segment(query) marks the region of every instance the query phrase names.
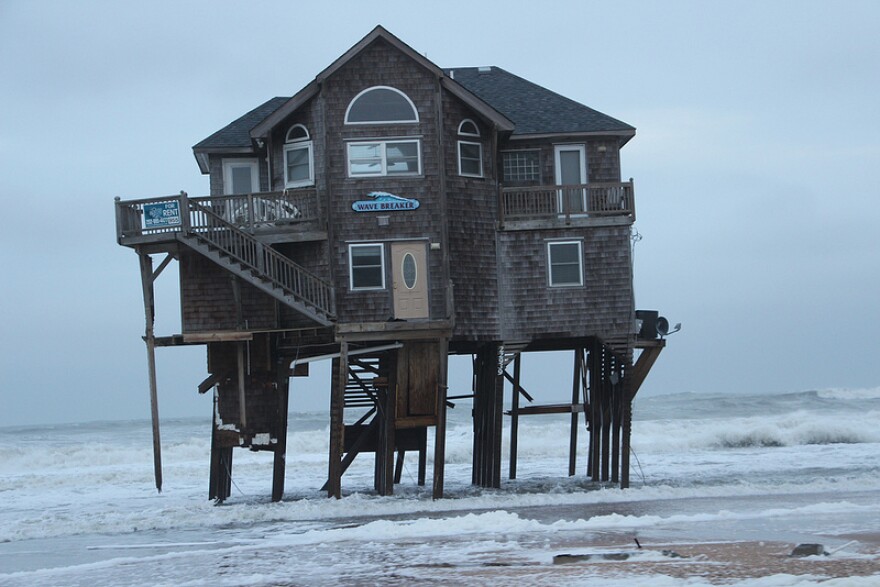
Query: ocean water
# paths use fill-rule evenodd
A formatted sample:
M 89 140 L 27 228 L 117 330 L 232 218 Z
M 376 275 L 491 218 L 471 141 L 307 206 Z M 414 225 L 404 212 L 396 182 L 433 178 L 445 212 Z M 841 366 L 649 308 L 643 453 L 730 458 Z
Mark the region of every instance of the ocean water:
M 824 543 L 827 547 L 846 546 L 854 536 L 880 531 L 880 389 L 826 390 L 773 395 L 680 394 L 638 398 L 635 403 L 631 489 L 623 490 L 567 475 L 569 417 L 561 414 L 521 418 L 517 481 L 506 480 L 508 465 L 503 463 L 504 484 L 499 491 L 470 486 L 472 435 L 469 406 L 461 404 L 449 412 L 445 500 L 430 498 L 430 445 L 427 487 L 417 487 L 415 455 L 407 457 L 402 481 L 391 498 L 372 495 L 372 456 L 361 455 L 343 477 L 343 500 L 330 500 L 319 489 L 327 477 L 328 415 L 292 413 L 289 428 L 285 500 L 270 502 L 272 455 L 236 451 L 232 496 L 220 507 L 207 500 L 210 419 L 165 420 L 162 424 L 164 488 L 157 494 L 153 478 L 149 421 L 103 422 L 69 425 L 0 428 L 0 585 L 157 585 L 216 586 L 423 584 L 499 584 L 489 571 L 502 568 L 520 584 L 558 584 L 551 557 L 593 543 L 629 548 L 633 542 L 750 540 Z M 742 585 L 819 585 L 822 578 L 767 579 Z M 586 571 L 583 576 L 566 575 L 566 584 L 615 585 Z M 586 432 L 580 432 L 580 472 L 586 467 Z M 626 580 L 626 585 L 661 584 L 657 576 Z M 880 585 L 880 574 L 859 581 L 841 584 Z M 703 585 L 695 578 L 680 584 Z

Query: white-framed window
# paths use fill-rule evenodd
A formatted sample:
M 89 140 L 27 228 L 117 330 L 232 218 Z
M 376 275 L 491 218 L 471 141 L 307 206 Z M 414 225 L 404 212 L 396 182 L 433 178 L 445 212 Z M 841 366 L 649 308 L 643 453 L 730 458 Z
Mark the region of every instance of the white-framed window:
M 478 127 L 474 121 L 470 119 L 464 119 L 460 124 L 458 130 L 458 135 L 477 137 L 481 137 Z
M 362 290 L 385 289 L 385 270 L 384 247 L 382 243 L 371 243 L 367 244 L 349 244 L 350 290 Z
M 395 175 L 421 175 L 420 150 L 420 139 L 396 139 L 394 140 L 380 140 L 357 142 L 351 142 L 347 144 L 348 165 L 348 177 L 388 176 Z
M 475 177 L 483 177 L 482 160 L 482 147 L 481 143 L 470 142 L 466 141 L 458 141 L 458 155 L 459 175 Z
M 347 124 L 419 123 L 418 112 L 413 103 L 407 95 L 398 89 L 387 86 L 373 86 L 362 91 L 352 99 L 347 108 L 344 121 Z
M 549 241 L 547 245 L 549 275 L 548 273 L 549 285 L 552 287 L 583 286 L 583 264 L 582 241 Z
M 223 182 L 224 194 L 230 195 L 239 194 L 255 193 L 260 191 L 259 184 L 259 165 L 257 159 L 223 159 L 222 164 Z
M 539 151 L 535 150 L 524 150 L 522 151 L 506 151 L 502 153 L 503 180 L 505 183 L 516 182 L 523 182 L 540 181 L 541 177 L 540 170 L 540 160 Z
M 482 143 L 471 140 L 459 140 L 457 144 L 458 166 L 459 175 L 474 177 L 483 177 L 482 158 Z M 480 136 L 478 126 L 470 119 L 465 119 L 460 124 L 458 130 L 458 135 L 466 137 L 473 137 L 479 139 Z
M 312 143 L 307 128 L 300 124 L 295 124 L 288 131 L 285 138 L 284 153 L 284 165 L 285 187 L 291 188 L 314 185 L 314 167 Z

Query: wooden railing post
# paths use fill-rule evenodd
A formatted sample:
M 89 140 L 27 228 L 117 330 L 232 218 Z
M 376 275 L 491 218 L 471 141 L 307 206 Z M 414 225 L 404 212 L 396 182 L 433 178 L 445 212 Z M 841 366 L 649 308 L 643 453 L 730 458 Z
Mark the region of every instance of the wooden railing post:
M 181 224 L 182 232 L 187 233 L 191 232 L 191 227 L 189 203 L 187 194 L 185 191 L 181 191 L 179 197 L 179 201 L 181 220 Z
M 499 223 L 501 228 L 505 227 L 504 226 L 505 220 L 505 199 L 504 194 L 503 185 L 500 181 L 498 184 L 498 195 L 499 217 Z

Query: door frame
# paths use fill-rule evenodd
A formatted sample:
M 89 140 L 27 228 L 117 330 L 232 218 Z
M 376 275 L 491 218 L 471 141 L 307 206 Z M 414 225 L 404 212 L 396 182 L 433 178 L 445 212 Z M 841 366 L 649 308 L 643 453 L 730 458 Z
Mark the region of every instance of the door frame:
M 421 240 L 408 241 L 390 241 L 390 248 L 392 291 L 392 306 L 394 318 L 406 320 L 411 319 L 430 319 L 430 285 L 428 267 L 427 241 Z M 418 291 L 423 293 L 424 305 L 423 310 L 402 310 L 398 303 L 401 299 L 397 292 Z M 407 285 L 403 274 L 403 264 L 406 256 L 412 256 L 415 262 L 416 274 L 416 279 L 412 288 Z
M 588 184 L 588 178 L 586 152 L 586 145 L 582 143 L 575 144 L 560 144 L 554 145 L 554 168 L 556 185 L 569 185 L 562 182 L 561 152 L 577 152 L 579 156 L 579 173 L 581 177 L 581 184 Z M 587 190 L 581 190 L 581 209 L 572 211 L 571 215 L 584 215 L 588 213 Z M 563 190 L 557 190 L 557 199 L 558 211 L 560 215 L 565 215 L 564 208 L 564 194 Z

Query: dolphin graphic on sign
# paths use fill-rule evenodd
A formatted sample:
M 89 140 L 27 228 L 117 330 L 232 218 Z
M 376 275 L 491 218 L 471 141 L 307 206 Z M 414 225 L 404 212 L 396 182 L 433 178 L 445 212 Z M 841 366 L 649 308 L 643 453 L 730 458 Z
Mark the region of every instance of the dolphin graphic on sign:
M 379 191 L 368 192 L 367 197 L 373 199 L 355 201 L 352 205 L 352 209 L 357 212 L 373 212 L 390 211 L 413 210 L 419 208 L 420 204 L 418 200 L 398 196 L 387 192 Z

